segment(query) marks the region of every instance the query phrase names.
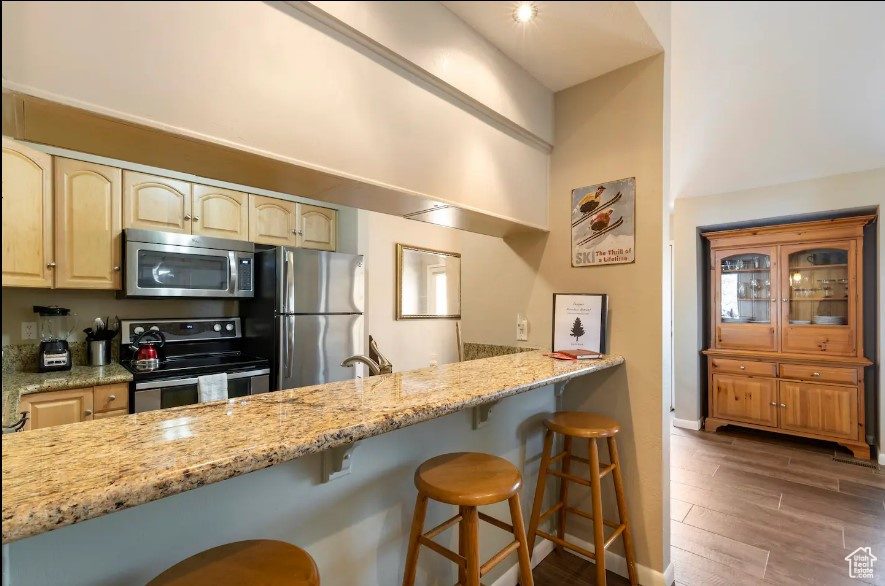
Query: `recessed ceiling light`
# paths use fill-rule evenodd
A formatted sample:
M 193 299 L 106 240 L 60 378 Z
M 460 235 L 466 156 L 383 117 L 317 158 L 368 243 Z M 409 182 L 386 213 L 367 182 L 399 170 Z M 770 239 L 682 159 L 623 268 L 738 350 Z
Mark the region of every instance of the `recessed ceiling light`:
M 533 2 L 520 2 L 515 8 L 513 12 L 513 17 L 516 22 L 521 23 L 527 23 L 533 20 L 537 16 L 538 10 L 537 5 Z

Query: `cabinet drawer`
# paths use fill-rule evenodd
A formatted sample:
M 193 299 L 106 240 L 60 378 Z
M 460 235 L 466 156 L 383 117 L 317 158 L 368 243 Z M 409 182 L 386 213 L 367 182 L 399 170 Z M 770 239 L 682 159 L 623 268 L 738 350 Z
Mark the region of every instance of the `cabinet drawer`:
M 120 416 L 124 416 L 129 414 L 128 409 L 118 409 L 120 410 L 109 411 L 101 413 L 95 413 L 93 416 L 93 420 L 96 420 L 108 418 Z
M 856 385 L 858 381 L 857 370 L 849 368 L 827 367 L 815 366 L 796 364 L 781 364 L 779 368 L 781 378 L 805 380 L 811 381 L 836 383 Z
M 749 360 L 745 360 L 718 358 L 713 358 L 711 361 L 711 370 L 713 374 L 720 373 L 729 373 L 746 375 L 751 376 L 758 376 L 775 377 L 777 372 L 775 363 L 764 362 Z
M 117 384 L 103 385 L 94 387 L 94 408 L 95 412 L 102 412 L 126 409 L 128 411 L 128 400 L 129 390 L 128 383 L 119 383 Z

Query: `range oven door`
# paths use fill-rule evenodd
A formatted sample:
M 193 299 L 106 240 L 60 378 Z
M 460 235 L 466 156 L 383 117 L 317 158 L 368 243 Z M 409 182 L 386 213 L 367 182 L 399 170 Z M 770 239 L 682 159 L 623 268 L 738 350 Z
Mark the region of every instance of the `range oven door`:
M 197 377 L 135 382 L 131 404 L 133 408 L 133 413 L 190 405 L 199 403 L 198 388 L 198 381 Z M 233 398 L 269 392 L 269 368 L 248 371 L 228 373 L 228 397 Z
M 253 296 L 253 265 L 254 253 L 154 243 L 127 241 L 125 253 L 125 294 L 132 297 L 229 297 L 236 298 Z

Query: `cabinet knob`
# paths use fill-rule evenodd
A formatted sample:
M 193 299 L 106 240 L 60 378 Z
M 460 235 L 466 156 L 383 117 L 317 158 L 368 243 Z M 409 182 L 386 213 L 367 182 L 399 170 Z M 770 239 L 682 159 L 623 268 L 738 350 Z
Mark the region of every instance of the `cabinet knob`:
M 194 216 L 193 219 L 194 223 L 195 222 L 199 221 L 199 217 L 198 216 Z
M 53 268 L 56 267 L 56 262 L 52 261 L 52 262 L 47 263 L 47 267 L 49 268 Z
M 109 394 L 108 400 L 111 401 L 115 400 L 116 398 L 115 394 L 111 394 L 110 396 Z
M 819 377 L 821 376 L 820 372 L 813 372 L 812 375 L 814 377 Z
M 740 370 L 744 370 L 746 369 L 745 365 L 741 364 L 739 367 Z
M 298 235 L 302 235 L 303 233 L 301 230 L 297 229 L 293 229 L 292 232 L 293 234 Z
M 84 413 L 87 417 L 88 416 L 93 414 L 93 411 L 90 409 L 86 409 Z
M 186 221 L 190 221 L 191 220 L 191 216 L 188 214 L 186 215 L 185 215 L 183 219 Z
M 777 406 L 777 402 L 773 401 L 769 404 L 772 406 Z
M 782 301 L 783 302 L 785 303 L 789 301 L 788 300 L 787 298 L 783 298 Z
M 785 403 L 781 403 L 780 406 L 782 408 L 786 408 L 786 404 Z
M 114 266 L 113 269 L 115 272 L 119 272 L 121 269 L 121 267 L 119 266 Z

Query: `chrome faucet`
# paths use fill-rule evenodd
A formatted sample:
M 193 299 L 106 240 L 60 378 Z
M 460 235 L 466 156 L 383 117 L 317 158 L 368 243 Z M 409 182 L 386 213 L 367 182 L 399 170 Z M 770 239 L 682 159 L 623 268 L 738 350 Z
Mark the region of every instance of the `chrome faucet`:
M 369 357 L 378 362 L 380 374 L 389 374 L 393 372 L 393 365 L 381 352 L 375 339 L 370 334 L 369 339 Z
M 342 367 L 352 367 L 354 363 L 359 362 L 363 363 L 369 368 L 370 376 L 378 375 L 381 374 L 381 368 L 377 362 L 366 356 L 362 355 L 354 355 L 345 359 L 341 364 Z

